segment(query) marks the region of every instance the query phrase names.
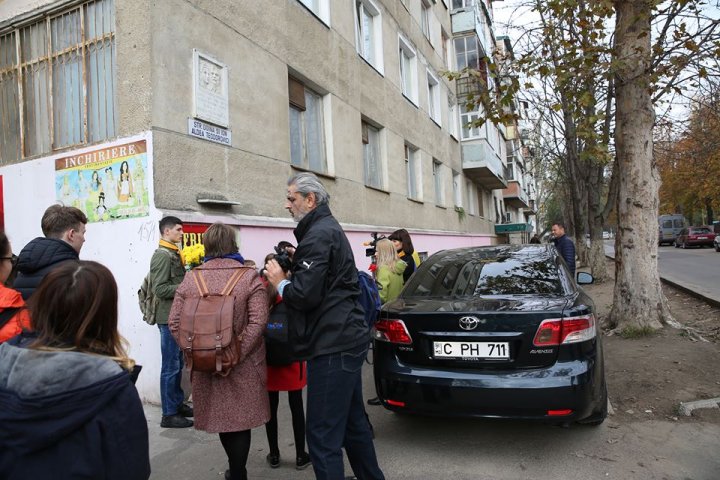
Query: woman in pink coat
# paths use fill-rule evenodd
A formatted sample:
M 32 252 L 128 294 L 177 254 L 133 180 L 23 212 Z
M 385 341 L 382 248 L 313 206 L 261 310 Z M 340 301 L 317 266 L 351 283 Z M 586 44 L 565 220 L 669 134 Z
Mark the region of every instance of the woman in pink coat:
M 215 223 L 208 228 L 203 237 L 206 254 L 205 263 L 197 268 L 204 279 L 210 293 L 219 293 L 239 267 L 246 270 L 230 294 L 234 297 L 234 330 L 237 335 L 242 334 L 240 360 L 225 377 L 211 373 L 191 371 L 191 379 L 193 396 L 195 428 L 210 433 L 218 433 L 229 460 L 230 469 L 225 472 L 225 478 L 231 480 L 243 480 L 247 479 L 246 463 L 250 447 L 251 429 L 264 425 L 270 418 L 269 404 L 266 386 L 266 364 L 263 334 L 268 318 L 268 307 L 266 290 L 255 270 L 244 266 L 235 238 L 236 232 L 233 228 L 221 223 Z M 185 299 L 200 296 L 191 274 L 187 275 L 177 290 L 169 317 L 169 327 L 177 339 L 181 314 Z

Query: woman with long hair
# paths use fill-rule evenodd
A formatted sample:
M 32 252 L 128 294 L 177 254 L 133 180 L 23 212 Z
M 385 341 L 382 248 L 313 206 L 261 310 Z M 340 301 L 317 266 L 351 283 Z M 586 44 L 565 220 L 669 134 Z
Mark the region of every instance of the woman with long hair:
M 280 453 L 278 441 L 278 421 L 277 414 L 280 392 L 284 391 L 288 392 L 288 401 L 291 413 L 296 457 L 295 468 L 300 471 L 306 468 L 311 464 L 309 455 L 305 450 L 306 439 L 305 434 L 305 421 L 302 392 L 307 383 L 306 368 L 305 362 L 296 361 L 285 365 L 267 365 L 268 380 L 267 387 L 270 404 L 271 419 L 265 425 L 269 448 L 269 452 L 266 459 L 271 468 L 276 468 L 280 466 Z M 273 318 L 277 315 L 286 315 L 282 300 L 274 286 L 265 280 L 264 283 L 267 289 L 269 307 Z M 266 256 L 263 265 L 276 257 L 271 253 Z M 285 241 L 281 248 L 295 248 Z M 287 323 L 287 318 L 282 319 Z M 273 358 L 269 357 L 269 362 Z
M 0 231 L 0 343 L 4 342 L 9 339 L 19 334 L 25 329 L 30 329 L 30 318 L 24 300 L 19 292 L 5 286 L 13 270 L 14 262 L 11 245 L 9 240 L 4 231 Z
M 228 282 L 240 272 L 240 276 L 229 294 L 233 299 L 233 334 L 240 339 L 240 358 L 225 377 L 211 372 L 191 370 L 191 378 L 194 406 L 194 425 L 196 429 L 211 433 L 217 433 L 229 460 L 229 469 L 224 473 L 227 480 L 245 480 L 247 476 L 246 466 L 251 440 L 251 429 L 264 425 L 270 418 L 269 404 L 266 386 L 266 365 L 263 335 L 268 319 L 267 293 L 255 269 L 244 266 L 244 259 L 238 249 L 235 229 L 219 222 L 210 226 L 204 234 L 205 262 L 186 275 L 176 292 L 168 320 L 169 329 L 177 341 L 179 335 L 181 318 L 186 301 L 201 296 L 195 281 L 195 273 L 202 277 L 210 294 L 218 294 L 230 286 Z
M 129 204 L 131 199 L 134 195 L 133 180 L 129 170 L 129 165 L 127 161 L 122 161 L 120 168 L 120 175 L 118 181 L 118 186 L 117 190 L 119 203 Z
M 56 479 L 97 478 L 124 480 L 146 480 L 150 474 L 148 431 L 141 401 L 133 384 L 137 371 L 126 353 L 118 329 L 118 289 L 112 273 L 101 264 L 90 261 L 68 261 L 54 269 L 45 277 L 29 301 L 32 332 L 25 332 L 0 346 L 0 440 L 4 453 L 0 458 L 0 469 L 5 479 L 51 478 Z
M 394 245 L 398 254 L 400 259 L 408 265 L 403 274 L 404 283 L 407 281 L 420 263 L 419 257 L 415 251 L 409 233 L 404 229 L 400 229 L 393 232 L 388 238 Z
M 379 290 L 380 299 L 383 304 L 393 300 L 398 296 L 404 284 L 403 274 L 407 267 L 407 265 L 399 256 L 391 240 L 385 239 L 377 240 L 376 247 L 376 268 L 375 275 Z

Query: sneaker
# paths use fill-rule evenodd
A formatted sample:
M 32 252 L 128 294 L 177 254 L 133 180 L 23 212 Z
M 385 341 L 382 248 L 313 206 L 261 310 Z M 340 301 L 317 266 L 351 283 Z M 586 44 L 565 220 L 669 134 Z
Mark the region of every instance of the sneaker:
M 164 428 L 185 428 L 193 426 L 193 421 L 189 420 L 181 415 L 177 414 L 175 415 L 167 416 L 163 416 L 161 422 L 160 426 Z
M 181 404 L 181 405 L 178 409 L 177 414 L 182 416 L 185 417 L 194 417 L 194 413 L 193 408 L 186 404 Z
M 296 458 L 296 469 L 299 470 L 303 470 L 307 468 L 307 467 L 311 465 L 311 460 L 309 454 L 305 452 L 304 451 L 301 455 Z
M 271 468 L 278 468 L 280 465 L 280 457 L 279 453 L 277 454 L 269 453 L 266 457 L 266 459 Z

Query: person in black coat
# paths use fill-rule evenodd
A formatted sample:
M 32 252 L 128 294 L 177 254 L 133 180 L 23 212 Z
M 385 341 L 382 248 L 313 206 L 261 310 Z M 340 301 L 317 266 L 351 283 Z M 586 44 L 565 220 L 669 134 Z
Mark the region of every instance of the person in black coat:
M 360 287 L 352 249 L 341 227 L 330 211 L 328 192 L 313 173 L 299 173 L 288 182 L 286 207 L 298 223 L 294 232 L 298 243 L 292 261 L 291 275 L 286 275 L 274 259 L 265 264 L 266 277 L 279 293 L 288 311 L 289 332 L 297 359 L 307 359 L 307 403 L 306 434 L 314 471 L 317 479 L 344 479 L 343 448 L 357 477 L 369 480 L 385 480 L 378 464 L 369 423 L 364 410 L 361 372 L 368 348 L 367 328 L 363 310 L 359 303 Z
M 88 478 L 111 480 L 147 480 L 150 475 L 148 428 L 141 401 L 133 382 L 138 369 L 124 351 L 117 328 L 118 310 L 118 294 L 115 279 L 107 268 L 95 262 L 71 261 L 59 266 L 47 275 L 31 299 L 33 333 L 24 333 L 0 345 L 0 468 L 2 478 L 8 480 L 42 479 L 69 480 Z
M 576 270 L 575 257 L 575 246 L 573 242 L 565 233 L 565 227 L 563 223 L 557 222 L 552 225 L 553 242 L 560 255 L 565 261 L 574 279 Z
M 19 291 L 24 299 L 28 300 L 45 276 L 52 270 L 66 261 L 79 260 L 79 253 L 85 241 L 86 226 L 88 219 L 82 211 L 74 207 L 68 207 L 60 205 L 52 205 L 45 212 L 42 218 L 41 225 L 44 237 L 38 237 L 29 242 L 19 254 L 16 266 L 17 275 L 13 283 L 13 288 Z

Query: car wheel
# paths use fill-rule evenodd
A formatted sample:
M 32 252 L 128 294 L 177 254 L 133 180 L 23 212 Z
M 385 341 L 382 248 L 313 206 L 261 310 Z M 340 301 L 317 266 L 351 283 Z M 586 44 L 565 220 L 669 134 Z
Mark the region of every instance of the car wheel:
M 601 406 L 596 410 L 594 410 L 590 416 L 584 419 L 579 421 L 578 423 L 586 425 L 595 426 L 601 425 L 607 417 L 608 413 L 608 402 L 607 387 L 605 382 L 603 382 L 603 391 L 601 399 Z

